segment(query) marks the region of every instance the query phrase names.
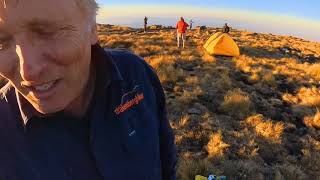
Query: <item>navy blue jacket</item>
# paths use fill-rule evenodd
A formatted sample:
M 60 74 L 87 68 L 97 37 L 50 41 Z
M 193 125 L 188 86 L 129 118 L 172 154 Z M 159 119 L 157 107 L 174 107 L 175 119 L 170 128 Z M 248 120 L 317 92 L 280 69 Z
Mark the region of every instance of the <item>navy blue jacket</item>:
M 90 110 L 87 116 L 90 121 L 81 121 L 75 120 L 62 113 L 45 118 L 35 117 L 25 125 L 22 120 L 20 106 L 17 100 L 17 95 L 14 89 L 8 91 L 5 98 L 0 101 L 0 179 L 7 180 L 64 180 L 77 179 L 134 180 L 175 180 L 176 152 L 173 133 L 168 120 L 165 104 L 165 97 L 160 83 L 154 71 L 145 61 L 129 52 L 114 50 L 105 50 L 96 44 L 92 49 L 92 60 L 97 68 L 96 88 Z M 77 127 L 71 122 L 81 122 Z

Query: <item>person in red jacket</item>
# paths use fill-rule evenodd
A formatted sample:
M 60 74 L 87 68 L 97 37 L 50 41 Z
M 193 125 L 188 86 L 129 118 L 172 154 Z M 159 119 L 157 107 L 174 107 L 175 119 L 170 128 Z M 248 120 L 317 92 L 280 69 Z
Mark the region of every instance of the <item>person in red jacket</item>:
M 177 47 L 179 48 L 181 43 L 180 43 L 182 39 L 182 44 L 183 48 L 185 47 L 186 35 L 186 31 L 189 26 L 186 22 L 185 23 L 183 16 L 182 18 L 181 16 L 180 21 L 178 21 L 176 26 L 177 32 Z

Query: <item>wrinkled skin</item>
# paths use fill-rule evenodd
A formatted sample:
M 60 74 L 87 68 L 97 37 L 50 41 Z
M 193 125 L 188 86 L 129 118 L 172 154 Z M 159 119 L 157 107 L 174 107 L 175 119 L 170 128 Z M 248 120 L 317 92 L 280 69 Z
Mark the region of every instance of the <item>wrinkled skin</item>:
M 48 114 L 60 111 L 68 111 L 76 115 L 82 115 L 85 106 L 89 100 L 92 89 L 89 83 L 90 67 L 91 45 L 97 43 L 97 38 L 95 26 L 80 9 L 73 0 L 68 0 L 10 0 L 0 0 L 0 74 L 10 82 L 37 111 L 43 114 Z M 55 83 L 49 91 L 41 94 L 35 88 L 50 82 Z

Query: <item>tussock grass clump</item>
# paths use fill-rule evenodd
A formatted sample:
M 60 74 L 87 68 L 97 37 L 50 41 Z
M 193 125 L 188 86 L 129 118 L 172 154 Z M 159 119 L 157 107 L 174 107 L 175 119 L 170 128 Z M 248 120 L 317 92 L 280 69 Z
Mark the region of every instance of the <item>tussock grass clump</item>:
M 280 122 L 275 123 L 270 120 L 266 120 L 268 121 L 260 122 L 255 128 L 255 130 L 258 135 L 269 140 L 272 140 L 276 142 L 280 142 L 280 139 L 284 129 L 284 124 Z
M 250 127 L 255 127 L 259 124 L 263 122 L 264 118 L 262 114 L 257 114 L 256 115 L 248 116 L 250 117 L 246 118 L 245 122 L 247 126 L 248 125 Z
M 236 89 L 234 90 L 228 91 L 224 98 L 224 101 L 221 106 L 220 109 L 226 113 L 235 117 L 237 117 L 241 119 L 245 117 L 251 113 L 252 111 L 251 104 L 252 106 L 249 96 L 240 89 Z
M 189 115 L 185 115 L 182 117 L 181 118 L 179 121 L 179 128 L 183 128 L 186 127 L 189 122 L 190 118 L 190 116 Z
M 302 118 L 304 117 L 302 116 L 309 116 L 313 115 L 314 111 L 315 108 L 319 109 L 320 107 L 320 89 L 314 86 L 312 87 L 308 87 L 310 88 L 304 87 L 300 88 L 297 93 L 293 94 L 291 94 L 287 93 L 282 96 L 282 99 L 286 102 L 292 104 L 292 110 L 294 114 Z
M 181 96 L 180 98 L 179 96 L 179 100 L 184 103 L 187 104 L 188 104 L 195 101 L 196 99 L 197 101 L 197 96 L 203 95 L 203 90 L 200 86 L 196 86 L 196 87 L 190 90 L 183 90 L 183 92 Z
M 275 77 L 272 72 L 273 71 L 267 70 L 263 70 L 265 71 L 261 71 L 260 74 L 260 75 L 262 82 L 270 86 L 276 86 L 277 83 L 276 82 Z
M 320 108 L 320 89 L 316 88 L 317 87 L 313 87 L 311 88 L 301 88 L 299 92 L 298 91 L 298 96 L 299 96 L 302 102 L 301 103 L 302 105 L 311 106 L 311 107 L 313 106 L 319 108 Z
M 251 67 L 254 61 L 252 58 L 245 56 L 242 55 L 237 58 L 234 58 L 233 61 L 234 62 L 237 69 L 246 73 L 248 73 L 252 71 L 252 67 Z
M 312 77 L 318 80 L 320 80 L 320 64 L 315 64 L 311 65 L 307 70 L 307 73 Z
M 282 100 L 290 104 L 298 104 L 299 100 L 299 98 L 298 97 L 293 95 L 293 94 L 288 93 L 284 93 L 282 96 Z
M 160 63 L 157 68 L 155 68 L 156 71 L 158 75 L 161 82 L 161 83 L 170 82 L 175 82 L 179 80 L 182 80 L 185 76 L 185 74 L 183 70 L 181 69 L 176 69 L 172 64 Z
M 222 134 L 220 130 L 219 132 L 215 133 L 212 134 L 209 139 L 210 139 L 208 143 L 206 148 L 208 153 L 208 157 L 211 158 L 220 158 L 224 156 L 224 153 L 230 145 L 225 143 L 223 140 Z
M 309 127 L 313 127 L 319 129 L 320 129 L 320 112 L 318 109 L 317 112 L 315 115 L 316 116 L 311 117 L 313 116 L 305 117 L 304 120 L 304 124 Z
M 256 82 L 260 81 L 260 77 L 258 73 L 254 72 L 255 73 L 252 73 L 248 80 L 250 81 L 248 82 L 254 83 L 258 83 Z
M 284 128 L 284 123 L 280 122 L 274 122 L 271 120 L 265 120 L 264 116 L 261 114 L 257 114 L 255 115 L 249 116 L 244 122 L 246 125 L 254 129 L 255 133 L 259 136 L 271 141 L 280 143 L 281 134 L 282 136 Z
M 176 57 L 171 55 L 159 55 L 155 56 L 150 56 L 145 58 L 145 61 L 155 69 L 157 69 L 159 65 L 163 64 L 161 63 L 170 64 L 174 64 L 176 60 Z

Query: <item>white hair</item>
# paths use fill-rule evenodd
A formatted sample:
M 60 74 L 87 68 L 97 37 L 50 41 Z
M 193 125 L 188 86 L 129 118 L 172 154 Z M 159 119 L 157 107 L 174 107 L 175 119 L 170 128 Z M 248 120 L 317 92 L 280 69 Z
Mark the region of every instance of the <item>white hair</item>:
M 98 4 L 97 4 L 96 0 L 75 0 L 76 4 L 80 7 L 81 11 L 84 12 L 85 15 L 90 17 L 90 18 L 95 24 L 97 12 L 99 8 Z

